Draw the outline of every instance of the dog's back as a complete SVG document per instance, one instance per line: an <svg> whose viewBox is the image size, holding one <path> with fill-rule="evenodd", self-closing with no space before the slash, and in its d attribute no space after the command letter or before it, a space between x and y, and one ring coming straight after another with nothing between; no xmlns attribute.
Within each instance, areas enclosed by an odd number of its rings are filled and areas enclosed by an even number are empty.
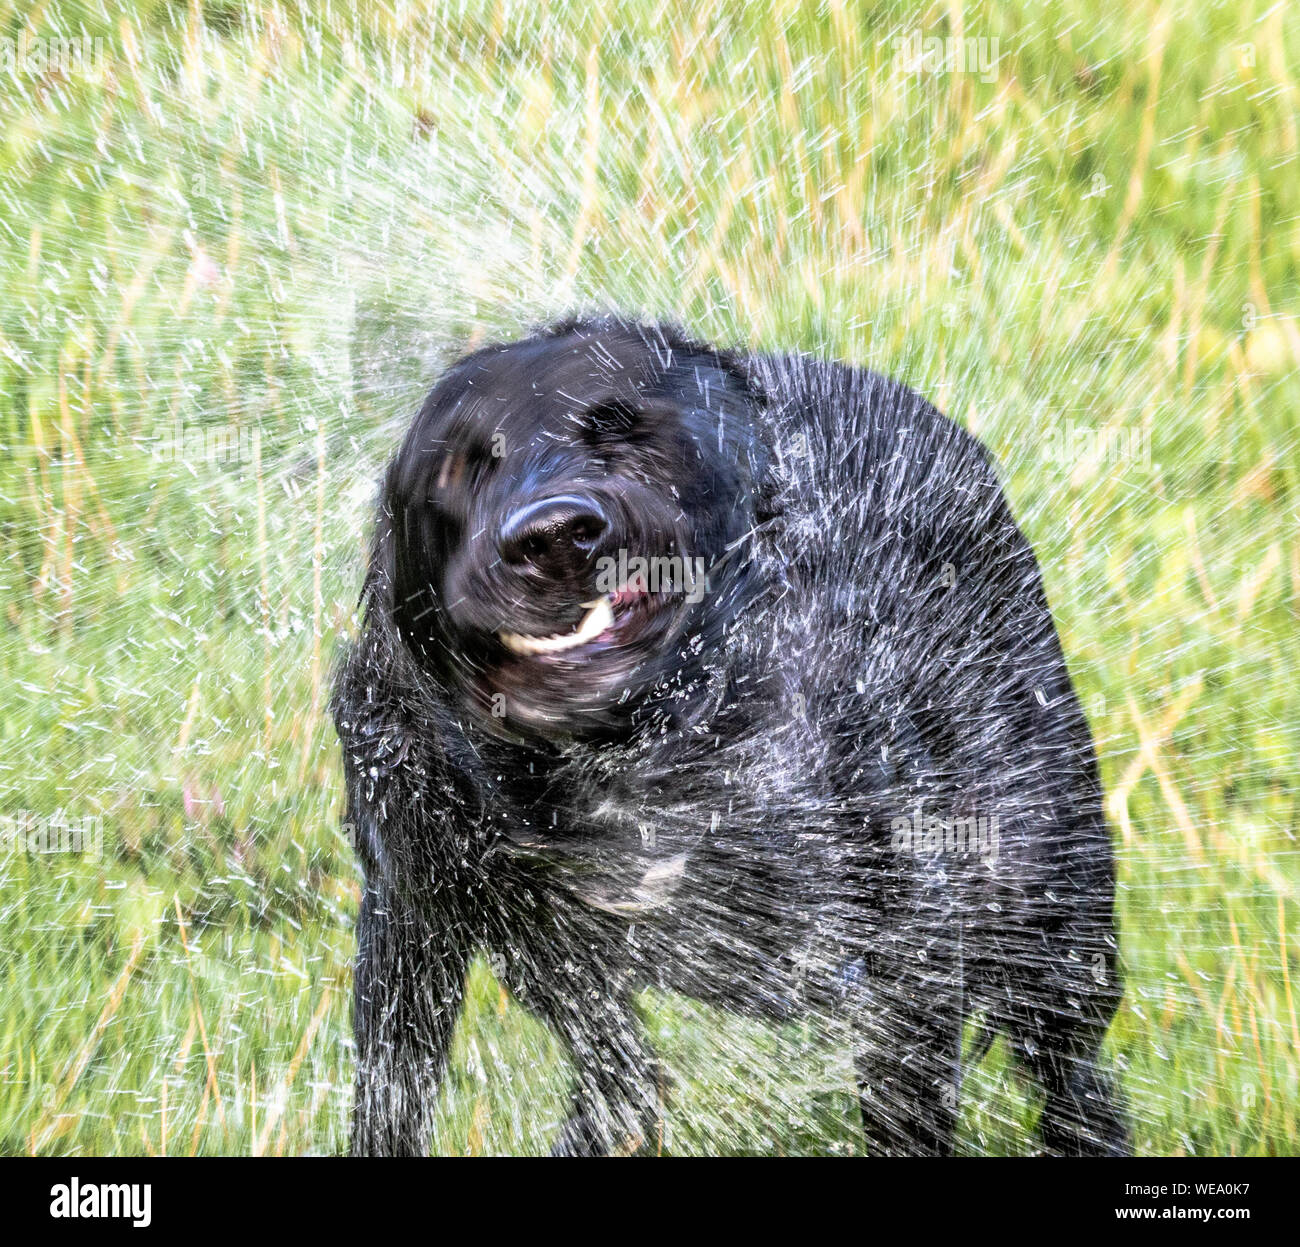
<svg viewBox="0 0 1300 1247"><path fill-rule="evenodd" d="M841 365L791 356L752 361L764 390L775 481L771 510L751 550L765 588L730 632L731 668L744 674L703 731L604 753L605 783L571 785L578 824L591 817L627 834L590 847L595 860L616 844L622 884L597 899L630 915L658 910L664 946L646 957L658 981L728 1005L780 1016L833 1002L864 964L920 954L938 941L960 949L957 990L989 1011L993 1024L1015 1032L1035 991L1054 1013L1070 993L1095 1001L1105 1017L1117 993L1112 929L1113 875L1094 752L1048 610L1035 557L1011 516L987 454L977 441L904 385Z"/></svg>

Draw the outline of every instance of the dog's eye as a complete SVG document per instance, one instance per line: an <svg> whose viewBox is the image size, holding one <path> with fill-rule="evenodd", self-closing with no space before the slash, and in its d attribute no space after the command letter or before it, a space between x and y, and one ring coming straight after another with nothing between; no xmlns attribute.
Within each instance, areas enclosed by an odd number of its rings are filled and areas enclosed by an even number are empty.
<svg viewBox="0 0 1300 1247"><path fill-rule="evenodd" d="M584 431L590 438L600 441L626 440L632 438L643 426L643 413L631 404L620 400L596 405L583 412L581 419Z"/></svg>
<svg viewBox="0 0 1300 1247"><path fill-rule="evenodd" d="M472 485L499 465L500 455L495 444L475 443L459 451L446 454L442 460L436 478L436 489L440 491L466 484Z"/></svg>
<svg viewBox="0 0 1300 1247"><path fill-rule="evenodd" d="M490 445L486 443L475 443L468 448L465 453L467 464L472 475L477 478L492 472L500 464L501 452L495 442Z"/></svg>
<svg viewBox="0 0 1300 1247"><path fill-rule="evenodd" d="M465 461L463 455L447 454L442 458L434 487L439 492L453 486L459 485L464 473Z"/></svg>

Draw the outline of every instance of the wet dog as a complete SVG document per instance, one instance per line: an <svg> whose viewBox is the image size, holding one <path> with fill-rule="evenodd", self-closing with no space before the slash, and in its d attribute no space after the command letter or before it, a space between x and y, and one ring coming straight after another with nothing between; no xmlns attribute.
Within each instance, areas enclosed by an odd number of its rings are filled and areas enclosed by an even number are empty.
<svg viewBox="0 0 1300 1247"><path fill-rule="evenodd" d="M1053 1154L1124 1151L1125 1123L1097 1051L1118 1002L1111 854L1091 737L1066 669L1035 561L979 444L906 387L871 373L803 357L728 354L668 328L606 319L560 323L522 341L480 349L449 368L423 404L384 478L358 637L341 664L332 708L343 748L349 814L365 873L354 1002L358 1068L352 1147L356 1153L423 1153L470 956L488 949L504 983L563 1038L577 1071L573 1112L554 1146L559 1153L601 1153L652 1137L659 1109L653 1062L633 1003L651 985L770 1020L837 1015L851 1028L867 1149L876 1154L940 1154L952 1149L965 1018L1001 1033L1044 1092L1041 1145Z"/></svg>

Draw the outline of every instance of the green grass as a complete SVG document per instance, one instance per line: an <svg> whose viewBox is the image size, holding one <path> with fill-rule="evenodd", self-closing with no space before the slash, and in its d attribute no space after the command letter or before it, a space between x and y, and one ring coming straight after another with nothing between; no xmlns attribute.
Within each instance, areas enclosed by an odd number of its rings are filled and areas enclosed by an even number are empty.
<svg viewBox="0 0 1300 1247"><path fill-rule="evenodd" d="M674 316L724 342L813 349L900 375L982 436L1003 461L1013 505L1039 551L1065 646L1098 739L1119 853L1126 1002L1112 1033L1142 1153L1300 1153L1300 855L1297 851L1297 500L1300 40L1294 8L1264 0L1110 8L1079 0L1050 4L530 4L324 10L145 2L112 27L87 6L38 6L29 35L78 27L105 38L106 63L91 72L0 74L0 683L0 813L102 817L102 858L0 854L0 1150L49 1153L336 1152L347 1135L351 933L358 877L341 830L337 746L323 711L332 654L352 620L372 481L421 388L458 348L569 307L610 306ZM848 1151L856 1147L843 1047L743 1024L682 1001L652 999L646 1014L673 1077L664 1147L671 1151ZM477 968L441 1105L438 1151L542 1151L563 1110L566 1074L553 1042ZM962 1151L1024 1152L1035 1107L998 1045L969 1081L962 1114ZM958 33L997 42L996 75L907 72L897 39ZM163 461L153 447L175 425L259 434L256 459ZM1053 437L1070 425L1136 436L1136 455L1052 454ZM0 6L0 32L17 38L28 15Z"/></svg>

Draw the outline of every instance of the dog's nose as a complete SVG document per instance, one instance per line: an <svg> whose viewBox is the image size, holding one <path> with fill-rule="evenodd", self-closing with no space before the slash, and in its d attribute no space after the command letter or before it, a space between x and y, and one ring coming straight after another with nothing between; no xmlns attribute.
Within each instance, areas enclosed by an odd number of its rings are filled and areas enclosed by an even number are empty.
<svg viewBox="0 0 1300 1247"><path fill-rule="evenodd" d="M515 511L507 518L500 531L499 546L503 558L511 564L530 564L551 572L575 570L586 562L608 525L608 520L598 503L590 497L575 494L555 496L534 501Z"/></svg>

